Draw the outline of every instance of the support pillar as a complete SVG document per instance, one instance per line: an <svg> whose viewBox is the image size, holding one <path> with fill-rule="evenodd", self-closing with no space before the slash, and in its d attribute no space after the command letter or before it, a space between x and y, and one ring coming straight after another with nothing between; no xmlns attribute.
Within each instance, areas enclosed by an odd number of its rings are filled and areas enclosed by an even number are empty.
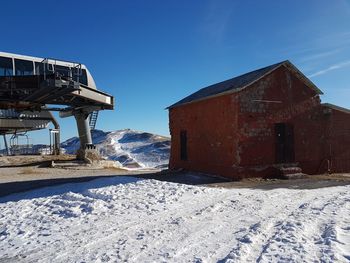
<svg viewBox="0 0 350 263"><path fill-rule="evenodd" d="M100 157L96 148L92 143L92 139L91 134L89 123L89 114L82 112L73 113L76 120L77 124L80 142L80 148L77 153L77 158L85 161L89 163L91 163L95 160L100 160Z"/></svg>
<svg viewBox="0 0 350 263"><path fill-rule="evenodd" d="M54 138L55 150L55 155L59 155L61 153L60 146L60 130L58 130L58 132L54 134Z"/></svg>
<svg viewBox="0 0 350 263"><path fill-rule="evenodd" d="M54 130L50 130L50 148L51 146L51 135L53 135L53 149L52 154L55 155L60 155L61 151L60 146L60 128L59 124L55 118L50 111L49 114L51 117L51 121L53 124L55 129Z"/></svg>
<svg viewBox="0 0 350 263"><path fill-rule="evenodd" d="M86 145L90 145L92 144L92 140L91 135L89 124L89 120L88 118L89 114L83 113L75 113L74 116L76 120L77 124L79 137L80 141L80 149L85 149L86 147Z"/></svg>

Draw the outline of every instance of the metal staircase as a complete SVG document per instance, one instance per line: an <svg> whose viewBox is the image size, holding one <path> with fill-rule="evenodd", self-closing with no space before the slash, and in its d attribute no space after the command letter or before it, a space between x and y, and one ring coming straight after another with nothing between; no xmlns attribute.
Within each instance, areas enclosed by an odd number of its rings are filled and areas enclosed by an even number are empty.
<svg viewBox="0 0 350 263"><path fill-rule="evenodd" d="M89 116L89 122L90 130L94 130L95 128L98 116L98 112L100 111L93 111Z"/></svg>

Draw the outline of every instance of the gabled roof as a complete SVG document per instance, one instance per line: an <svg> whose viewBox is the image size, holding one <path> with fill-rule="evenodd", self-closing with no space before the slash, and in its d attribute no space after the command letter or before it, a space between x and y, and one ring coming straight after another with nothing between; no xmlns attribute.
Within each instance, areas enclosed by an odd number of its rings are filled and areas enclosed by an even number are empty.
<svg viewBox="0 0 350 263"><path fill-rule="evenodd" d="M284 66L295 73L307 85L311 88L315 90L317 94L323 94L308 78L295 67L290 61L286 60L251 72L238 76L216 84L211 85L207 87L203 88L196 92L188 96L174 104L168 107L168 109L193 102L206 99L220 95L239 91L252 84L266 75L271 72L275 70L281 66Z"/></svg>
<svg viewBox="0 0 350 263"><path fill-rule="evenodd" d="M345 113L350 114L350 109L345 108L329 103L322 103L321 105L324 107L330 108L335 110L340 111Z"/></svg>

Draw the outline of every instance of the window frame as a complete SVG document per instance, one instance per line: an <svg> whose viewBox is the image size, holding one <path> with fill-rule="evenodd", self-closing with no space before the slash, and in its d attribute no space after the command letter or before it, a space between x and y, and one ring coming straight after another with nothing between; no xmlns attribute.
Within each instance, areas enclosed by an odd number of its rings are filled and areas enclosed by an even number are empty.
<svg viewBox="0 0 350 263"><path fill-rule="evenodd" d="M5 77L9 76L13 76L14 74L14 62L13 58L6 57L2 56L0 56L0 60L2 59L11 61L11 69L10 67L8 68L3 68L5 69L9 69L11 70L9 75L5 74L3 76ZM1 65L0 66L2 69ZM1 76L3 75L0 75Z"/></svg>
<svg viewBox="0 0 350 263"><path fill-rule="evenodd" d="M30 60L26 60L22 59L14 58L14 76L27 76L34 75L34 70L35 64L34 66L34 61ZM23 72L28 72L25 74L17 74L17 62L24 62L23 65L25 65L25 63L28 63L29 66L29 62L32 66L32 70L31 71L25 70L26 71L20 70ZM31 72L31 74L27 74L30 72Z"/></svg>

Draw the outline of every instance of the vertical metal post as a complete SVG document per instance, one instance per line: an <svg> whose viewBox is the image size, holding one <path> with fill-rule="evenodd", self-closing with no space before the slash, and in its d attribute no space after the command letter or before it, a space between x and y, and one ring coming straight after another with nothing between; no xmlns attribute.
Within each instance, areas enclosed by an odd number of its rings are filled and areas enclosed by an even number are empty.
<svg viewBox="0 0 350 263"><path fill-rule="evenodd" d="M49 135L50 149L50 154L53 154L52 148L52 144L51 135L52 137L51 129L49 129Z"/></svg>
<svg viewBox="0 0 350 263"><path fill-rule="evenodd" d="M54 137L55 141L54 139L55 143L55 154L58 155L61 153L60 148L60 131L59 128L55 134L55 139Z"/></svg>
<svg viewBox="0 0 350 263"><path fill-rule="evenodd" d="M60 128L59 124L51 112L49 112L50 116L51 116L51 120L53 124L55 129L50 129L50 150L53 155L60 155L61 151L60 150ZM52 135L52 139L51 137Z"/></svg>
<svg viewBox="0 0 350 263"><path fill-rule="evenodd" d="M3 136L5 148L8 156L11 155L10 148L9 150L6 137L5 133Z"/></svg>

